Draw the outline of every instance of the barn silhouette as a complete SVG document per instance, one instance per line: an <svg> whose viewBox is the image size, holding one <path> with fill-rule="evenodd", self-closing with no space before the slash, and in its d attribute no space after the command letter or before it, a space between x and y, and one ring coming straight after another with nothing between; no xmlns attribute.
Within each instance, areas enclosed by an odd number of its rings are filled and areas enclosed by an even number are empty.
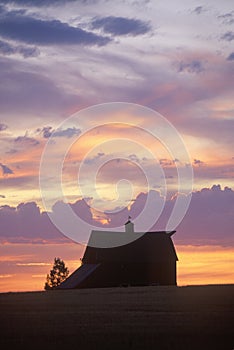
<svg viewBox="0 0 234 350"><path fill-rule="evenodd" d="M90 288L125 286L132 285L136 286L145 285L176 285L176 263L178 260L173 242L171 238L176 231L169 231L171 232L162 231L142 233L138 232L134 232L134 225L129 219L125 224L125 232L92 231L91 235L82 260L82 265L76 270L63 282L56 288L61 289ZM127 234L136 235L136 239L126 244L113 247L100 248L93 245L93 242L97 242L101 239L104 241L113 235L120 237Z"/></svg>

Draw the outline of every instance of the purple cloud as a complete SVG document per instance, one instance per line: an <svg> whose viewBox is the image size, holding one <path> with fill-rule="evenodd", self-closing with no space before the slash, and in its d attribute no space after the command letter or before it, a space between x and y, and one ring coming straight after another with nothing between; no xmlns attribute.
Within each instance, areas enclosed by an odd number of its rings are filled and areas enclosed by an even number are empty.
<svg viewBox="0 0 234 350"><path fill-rule="evenodd" d="M193 162L194 165L202 165L204 162L198 159L194 159Z"/></svg>
<svg viewBox="0 0 234 350"><path fill-rule="evenodd" d="M70 127L66 129L62 129L58 128L59 129L54 129L50 126L46 126L41 129L39 129L36 131L42 133L42 134L44 138L57 137L63 137L70 138L74 136L77 136L81 134L81 130L78 128L74 127Z"/></svg>
<svg viewBox="0 0 234 350"><path fill-rule="evenodd" d="M18 5L20 1L20 5L25 6L25 5L35 7L51 6L53 5L57 6L60 5L64 5L67 3L71 3L77 1L77 0L36 0L2 0L0 1L4 4L14 4ZM79 0L79 2L84 3L84 4L90 1L90 2L94 3L98 1L96 0Z"/></svg>
<svg viewBox="0 0 234 350"><path fill-rule="evenodd" d="M2 167L2 171L3 175L7 175L14 174L14 171L7 166L1 163L0 164L1 169Z"/></svg>
<svg viewBox="0 0 234 350"><path fill-rule="evenodd" d="M24 11L12 11L6 13L0 20L0 28L1 36L5 38L30 44L45 45L78 45L89 46L96 45L100 46L105 45L112 39L98 35L91 32L88 32L78 27L73 27L58 20L43 20L25 15Z"/></svg>
<svg viewBox="0 0 234 350"><path fill-rule="evenodd" d="M229 31L225 33L221 36L221 39L226 41L230 41L234 40L234 32L230 31Z"/></svg>
<svg viewBox="0 0 234 350"><path fill-rule="evenodd" d="M230 61L234 60L234 52L232 52L227 58L228 61Z"/></svg>
<svg viewBox="0 0 234 350"><path fill-rule="evenodd" d="M35 57L39 56L40 52L38 48L34 47L29 47L20 45L16 46L8 43L8 42L0 40L0 54L6 55L10 55L19 53L20 54L25 58L31 57Z"/></svg>
<svg viewBox="0 0 234 350"><path fill-rule="evenodd" d="M203 12L205 11L203 6L198 6L192 11L195 13L198 15L199 15Z"/></svg>
<svg viewBox="0 0 234 350"><path fill-rule="evenodd" d="M7 129L8 127L6 124L2 123L0 123L0 131L3 131Z"/></svg>
<svg viewBox="0 0 234 350"><path fill-rule="evenodd" d="M135 36L144 34L150 31L151 29L150 25L146 22L136 19L120 17L108 16L110 17L98 18L94 19L92 22L92 29L101 29L106 33L111 34L117 36L130 35Z"/></svg>
<svg viewBox="0 0 234 350"><path fill-rule="evenodd" d="M219 14L218 19L221 19L222 21L222 23L227 24L229 25L234 23L234 11L231 12L227 13L226 13L222 15L220 15Z"/></svg>
<svg viewBox="0 0 234 350"><path fill-rule="evenodd" d="M200 73L205 70L204 69L202 62L198 60L193 60L190 62L185 62L181 61L178 65L178 72L198 73Z"/></svg>
<svg viewBox="0 0 234 350"><path fill-rule="evenodd" d="M178 244L205 245L213 245L234 246L233 230L234 224L234 191L227 187L222 190L220 185L215 185L211 188L204 188L200 191L193 192L190 206L186 215L177 229L177 233L174 238ZM16 207L4 206L0 206L0 236L2 241L17 242L30 242L34 243L51 242L66 242L67 240L51 222L46 212L41 212L35 202L22 203ZM140 193L132 203L130 211L126 208L121 208L117 213L104 213L109 220L109 223L104 225L98 222L93 219L90 207L84 199L71 203L57 202L53 208L53 212L62 213L64 206L69 205L75 213L85 221L94 225L105 228L119 226L123 225L129 214L134 219L140 214L143 209L147 199L147 193ZM153 226L151 230L164 230L168 219L175 203L175 198L167 201L158 222ZM163 199L157 191L152 191L155 201L155 208L152 208L152 214L157 208L161 206ZM147 216L143 219L147 222Z"/></svg>
<svg viewBox="0 0 234 350"><path fill-rule="evenodd" d="M40 144L41 143L37 140L31 137L29 137L28 138L27 133L23 136L19 136L16 138L15 138L14 142L17 144L21 144L29 146L29 145L32 146L36 146Z"/></svg>
<svg viewBox="0 0 234 350"><path fill-rule="evenodd" d="M33 243L38 243L55 242L59 243L68 242L68 239L61 234L51 222L46 212L40 212L39 208L35 202L29 202L27 203L20 203L17 207L3 206L0 207L0 221L1 225L0 232L0 240L3 242L7 241L14 243L18 242Z"/></svg>

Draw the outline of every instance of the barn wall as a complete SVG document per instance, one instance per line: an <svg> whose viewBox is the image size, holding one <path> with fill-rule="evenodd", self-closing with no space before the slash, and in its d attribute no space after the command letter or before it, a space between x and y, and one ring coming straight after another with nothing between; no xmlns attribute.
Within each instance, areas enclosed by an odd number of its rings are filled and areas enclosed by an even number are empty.
<svg viewBox="0 0 234 350"><path fill-rule="evenodd" d="M155 264L143 263L130 263L126 264L114 263L102 263L83 283L78 286L78 288L103 287L109 287L127 285L153 285L151 284L160 285L176 285L176 262L169 262L167 263L164 262Z"/></svg>

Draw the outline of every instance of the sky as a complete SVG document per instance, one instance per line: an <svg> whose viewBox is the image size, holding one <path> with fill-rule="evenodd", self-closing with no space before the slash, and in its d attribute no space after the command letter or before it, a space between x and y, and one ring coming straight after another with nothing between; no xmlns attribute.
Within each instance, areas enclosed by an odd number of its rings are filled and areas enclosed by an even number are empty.
<svg viewBox="0 0 234 350"><path fill-rule="evenodd" d="M234 115L233 95L234 85L234 21L233 0L218 1L168 0L161 1L57 0L0 0L0 244L1 256L0 291L42 290L48 272L55 256L63 258L71 273L79 264L91 229L122 229L130 214L137 230L158 230L173 229L177 231L173 237L178 257L178 284L234 283L234 155L233 151Z"/></svg>

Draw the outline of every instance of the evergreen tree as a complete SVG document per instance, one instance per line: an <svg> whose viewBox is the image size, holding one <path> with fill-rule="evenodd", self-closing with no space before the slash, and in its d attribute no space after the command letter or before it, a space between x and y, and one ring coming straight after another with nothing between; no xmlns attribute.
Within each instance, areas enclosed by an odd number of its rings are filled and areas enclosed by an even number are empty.
<svg viewBox="0 0 234 350"><path fill-rule="evenodd" d="M50 270L50 274L47 274L46 282L44 288L45 290L49 290L53 289L62 283L68 277L69 271L67 267L65 265L64 261L59 258L54 258L54 264L52 269Z"/></svg>

